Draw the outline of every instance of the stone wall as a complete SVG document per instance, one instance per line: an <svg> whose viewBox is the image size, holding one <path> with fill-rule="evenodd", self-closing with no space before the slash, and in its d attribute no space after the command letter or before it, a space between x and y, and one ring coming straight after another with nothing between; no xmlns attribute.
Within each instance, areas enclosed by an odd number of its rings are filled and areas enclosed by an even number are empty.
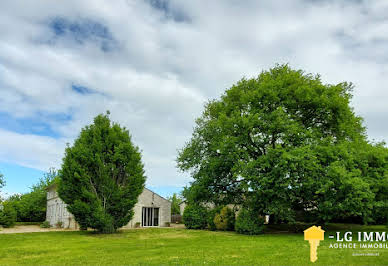
<svg viewBox="0 0 388 266"><path fill-rule="evenodd" d="M52 186L48 188L47 195L47 200L46 221L48 221L49 222L51 226L56 227L58 222L62 222L62 227L64 228L68 228L77 229L78 227L77 223L76 223L73 215L67 210L66 205L58 196L57 192L56 191L56 186Z"/></svg>
<svg viewBox="0 0 388 266"><path fill-rule="evenodd" d="M164 226L171 222L171 202L165 199L157 194L146 188L145 188L138 198L138 201L134 208L134 218L123 228L131 228L136 227L137 222L141 227L142 211L142 207L150 207L159 208L159 226L163 227ZM47 193L47 206L46 219L50 224L50 225L55 227L59 220L63 223L63 228L79 229L79 226L75 221L74 217L71 213L67 211L66 205L58 196L55 185L48 188Z"/></svg>
<svg viewBox="0 0 388 266"><path fill-rule="evenodd" d="M140 226L142 223L141 218L142 220L142 207L150 207L159 208L159 226L163 227L166 226L166 223L171 223L171 202L167 200L150 190L145 188L139 197L138 201L134 208L134 216L132 220L124 227L136 227L137 222Z"/></svg>

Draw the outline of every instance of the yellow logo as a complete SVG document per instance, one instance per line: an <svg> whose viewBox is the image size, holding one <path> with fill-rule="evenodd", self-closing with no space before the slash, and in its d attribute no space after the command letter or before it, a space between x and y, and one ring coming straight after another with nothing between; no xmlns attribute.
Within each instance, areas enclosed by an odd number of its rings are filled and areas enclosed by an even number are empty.
<svg viewBox="0 0 388 266"><path fill-rule="evenodd" d="M315 262L317 259L317 247L319 246L319 242L322 240L324 240L324 233L325 231L321 229L321 226L313 226L305 230L304 231L304 240L308 240L309 241L310 249L310 260L311 262Z"/></svg>

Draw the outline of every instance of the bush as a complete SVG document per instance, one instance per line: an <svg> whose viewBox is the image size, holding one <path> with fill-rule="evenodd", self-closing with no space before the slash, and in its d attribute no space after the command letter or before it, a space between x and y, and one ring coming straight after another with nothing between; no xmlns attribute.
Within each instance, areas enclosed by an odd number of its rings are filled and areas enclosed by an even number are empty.
<svg viewBox="0 0 388 266"><path fill-rule="evenodd" d="M183 221L187 229L203 229L207 227L207 222L208 212L206 208L202 206L198 205L188 205L185 209L183 215Z"/></svg>
<svg viewBox="0 0 388 266"><path fill-rule="evenodd" d="M63 228L63 222L62 221L58 221L56 224L56 227L59 228Z"/></svg>
<svg viewBox="0 0 388 266"><path fill-rule="evenodd" d="M251 235L255 235L263 233L265 219L252 210L244 208L239 212L239 213L236 220L235 227L237 233Z"/></svg>
<svg viewBox="0 0 388 266"><path fill-rule="evenodd" d="M45 222L41 223L40 227L43 228L50 228L51 227L49 222L47 221L43 221Z"/></svg>
<svg viewBox="0 0 388 266"><path fill-rule="evenodd" d="M11 227L14 226L15 222L16 222L17 214L15 210L12 206L12 205L5 203L3 203L3 207L1 211L0 209L0 225L7 228L7 227Z"/></svg>
<svg viewBox="0 0 388 266"><path fill-rule="evenodd" d="M208 211L208 229L213 231L217 230L216 226L214 222L214 219L217 214L221 211L223 207L222 206L218 206Z"/></svg>
<svg viewBox="0 0 388 266"><path fill-rule="evenodd" d="M222 230L224 231L228 230L229 231L233 231L235 226L235 215L233 211L234 210L232 210L226 206L224 207L223 207L219 213L216 213L216 214L213 221L214 221L215 228L218 230Z"/></svg>
<svg viewBox="0 0 388 266"><path fill-rule="evenodd" d="M57 176L57 171L51 168L48 173L45 173L43 178L41 178L37 184L33 185L29 193L21 194L15 194L9 197L7 200L13 207L17 213L17 222L35 222L40 223L46 220L47 194L46 187L56 181L54 181Z"/></svg>

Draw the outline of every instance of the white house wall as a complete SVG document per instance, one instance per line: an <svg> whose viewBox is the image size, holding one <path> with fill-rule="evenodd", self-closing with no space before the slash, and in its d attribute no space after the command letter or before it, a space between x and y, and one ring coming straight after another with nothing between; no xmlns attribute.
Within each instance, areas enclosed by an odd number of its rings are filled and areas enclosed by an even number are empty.
<svg viewBox="0 0 388 266"><path fill-rule="evenodd" d="M134 208L134 216L132 220L124 227L136 227L137 222L140 226L142 223L142 207L148 207L159 208L159 225L163 227L167 225L165 224L171 222L171 202L165 199L157 194L146 188L145 188L139 197L137 203Z"/></svg>
<svg viewBox="0 0 388 266"><path fill-rule="evenodd" d="M67 211L66 204L59 198L55 187L50 187L47 193L47 200L46 221L48 221L49 222L51 226L56 227L58 222L62 222L63 229L64 228L68 228L77 229L78 227L73 215L69 212Z"/></svg>

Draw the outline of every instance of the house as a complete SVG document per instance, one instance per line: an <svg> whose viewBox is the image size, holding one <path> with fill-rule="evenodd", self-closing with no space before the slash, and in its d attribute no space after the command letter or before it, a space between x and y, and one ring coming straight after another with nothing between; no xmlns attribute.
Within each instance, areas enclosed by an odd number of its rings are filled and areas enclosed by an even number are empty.
<svg viewBox="0 0 388 266"><path fill-rule="evenodd" d="M122 228L147 227L161 227L168 226L171 221L171 202L146 188L142 191L134 208L134 215L131 221L125 226ZM67 210L66 205L59 197L57 191L57 185L53 184L47 188L47 204L46 219L50 224L52 226L56 226L58 222L62 223L63 228L79 229L78 225L75 220L73 215Z"/></svg>

